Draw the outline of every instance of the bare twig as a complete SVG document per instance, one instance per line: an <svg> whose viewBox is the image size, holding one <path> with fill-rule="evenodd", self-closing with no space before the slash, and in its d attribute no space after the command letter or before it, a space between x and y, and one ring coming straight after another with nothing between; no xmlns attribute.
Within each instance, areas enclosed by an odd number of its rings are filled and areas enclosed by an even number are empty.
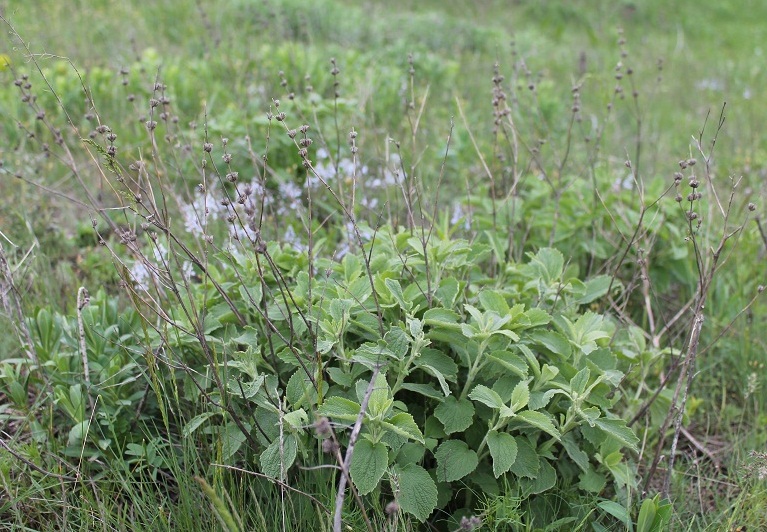
<svg viewBox="0 0 767 532"><path fill-rule="evenodd" d="M335 511L333 521L333 528L334 532L342 532L342 513L345 494L346 483L350 480L350 467L355 445L361 431L370 398L375 388L375 382L380 370L380 366L376 366L371 377L364 397L361 404L359 413L351 432L346 452L342 466L343 473L339 482L338 490L335 505ZM373 531L372 526L365 516L368 527L371 532ZM364 516L364 507L362 510Z"/></svg>

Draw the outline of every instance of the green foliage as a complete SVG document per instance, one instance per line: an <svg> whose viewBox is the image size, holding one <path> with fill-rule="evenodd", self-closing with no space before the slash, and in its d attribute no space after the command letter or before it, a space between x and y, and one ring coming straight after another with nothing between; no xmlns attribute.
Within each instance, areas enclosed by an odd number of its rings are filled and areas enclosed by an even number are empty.
<svg viewBox="0 0 767 532"><path fill-rule="evenodd" d="M4 243L30 239L29 251L12 245L12 271L22 292L38 365L13 343L0 366L1 414L16 431L0 470L4 484L18 490L11 501L41 500L61 491L65 512L56 527L92 529L94 515L113 515L117 530L133 524L123 516L127 500L145 528L275 529L327 526L341 477L348 473L355 494L345 494L343 524L351 529L663 530L684 519L659 497L636 500L651 449L668 439L674 426L663 424L679 406L673 383L690 333L685 317L701 285L710 291L694 385L682 413L689 427L708 426L753 449L764 444L762 302L754 298L764 283L759 258L765 251L756 227L734 217L761 209L735 194L736 186L764 196L765 147L754 127L764 111L751 106L752 89L764 85L764 70L717 59L720 48L745 56L756 48L739 35L759 30L757 13L738 18L731 1L717 7L717 34L692 2L682 2L684 13L669 27L663 5L618 3L597 13L584 6L555 3L510 6L496 0L469 6L428 0L383 5L330 1L233 1L213 12L191 0L135 5L52 6L42 48L58 55L0 56L0 122L8 148L0 148L3 177L12 177L0 213ZM696 171L705 184L703 226L690 215L701 199L671 201L677 159L699 149L697 134L706 110L727 97L729 125L717 133L720 150L674 185L679 193ZM68 185L74 174L101 222L91 223L82 202L63 210L39 200L39 190L79 197ZM716 248L718 230L739 237L737 252L726 246L718 274L703 283L701 257ZM719 174L745 174L743 184L734 182L727 214L712 193ZM22 5L14 11L23 38L10 47L22 51L40 16ZM28 519L25 502L1 508L21 525L39 529L49 509ZM65 310L79 285L102 287L81 312ZM35 467L87 479L69 492ZM738 499L758 504L764 493L750 484ZM92 35L109 44L110 56L101 55ZM734 512L757 529L760 516ZM189 206L202 230L189 230ZM71 35L69 27L89 27L86 35ZM654 66L660 54L673 69ZM137 20L158 21L159 32ZM295 134L302 123L312 138Z"/></svg>

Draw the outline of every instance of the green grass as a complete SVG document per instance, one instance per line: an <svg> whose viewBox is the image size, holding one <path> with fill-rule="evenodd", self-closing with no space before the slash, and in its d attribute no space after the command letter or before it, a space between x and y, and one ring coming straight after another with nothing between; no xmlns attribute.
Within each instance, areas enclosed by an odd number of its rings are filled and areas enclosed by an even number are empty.
<svg viewBox="0 0 767 532"><path fill-rule="evenodd" d="M332 168L354 159L359 175L334 181L335 193L346 201L355 179L358 227L429 226L441 237L466 238L493 251L483 273L501 284L506 274L504 260L526 261L525 254L551 245L564 253L568 274L581 279L613 272L627 289L625 298L614 294L592 305L625 326L631 321L651 336L694 295L699 278L692 240L709 262L723 232L744 226L725 246L710 287L696 365L673 477L673 530L721 530L737 526L764 528L764 480L745 475L751 452L765 447L765 302L757 287L767 284L764 263L767 246L754 221L767 203L767 139L762 133L767 114L760 92L767 82L763 60L767 13L764 2L678 2L672 15L664 2L542 2L395 0L389 2L237 0L211 8L199 1L102 2L13 3L0 11L33 55L11 33L0 45L12 65L0 71L0 237L26 317L35 318L40 307L74 316L79 286L120 296L119 311L150 309L127 296L122 284L138 256L153 256L152 244L129 208L135 197L115 181L106 155L82 140L103 123L117 134L116 164L127 177L137 159L148 163L143 199L150 184L173 228L183 234L182 210L194 199L201 174L222 178L214 193L233 192L222 176L237 171L242 183L260 175L275 201L264 208L262 236L285 242L287 226L303 239L310 228L321 259L355 245L337 201L317 191L310 209L295 212L285 200L291 183L302 187L306 176L294 144L283 131L310 124L312 162ZM0 318L2 358L9 359L0 394L2 439L13 451L43 469L63 475L86 474L75 482L44 476L0 449L0 520L20 529L219 530L225 507L240 528L331 529L329 516L302 493L283 492L267 480L208 464L224 460L221 449L205 449L217 434L181 439L182 424L207 410L187 376L164 369L154 376L139 345L131 352L129 336L110 340L115 356L143 368L134 375L154 417L143 428L114 413L132 446L147 434L168 431L158 463L104 455L92 464L69 443L61 401L37 374L22 382L29 404L13 403L7 368L25 358L6 308ZM511 487L504 493L473 493L474 485L461 492L460 500L484 509L487 527L544 527L543 519L569 512L583 530L620 529L619 521L598 509L604 500L635 504L637 493L607 490L568 501L568 485L527 502ZM632 416L673 368L672 360L690 335L689 319L683 319L629 362L616 400L625 416ZM673 201L674 190L654 204L673 184L679 161L695 157L699 164L686 172L679 190L686 197L688 174L705 180L704 157L694 146L700 136L705 155L713 152L709 173L729 216L725 221L708 188L697 210L704 223L695 231ZM673 426L658 434L671 397L666 393L635 427L643 441L638 474L648 471L661 435L668 453ZM336 477L321 471L294 476L332 512ZM60 386L79 385L77 334L69 330L63 344L71 361L49 373ZM387 518L385 496L366 498L368 514L382 530L417 528L417 521ZM497 62L512 127L494 134L493 67ZM13 82L25 74L46 119L37 120ZM291 283L310 267L286 252L279 266ZM400 190L372 184L395 171L415 190L409 200ZM126 250L108 219L120 230L137 229L142 250ZM446 507L437 528L460 527L459 508ZM348 502L345 517L354 530L366 527L358 506ZM167 124L148 99L169 97ZM186 234L189 247L214 260L203 240ZM244 452L238 465L258 471L258 456ZM451 225L453 210L472 207L471 217ZM227 236L225 225L211 227L217 247ZM622 187L633 174L645 195ZM349 131L358 132L356 160L349 148ZM490 280L466 278L467 293ZM147 133L146 120L160 121L153 140ZM135 389L124 405L134 408L142 396ZM57 146L49 127L63 131L62 146ZM265 116L285 111L285 126ZM204 478L212 487L207 496L194 477ZM136 326L131 333L148 339L153 333ZM93 134L100 147L110 145L103 134ZM205 141L214 144L210 157L201 149ZM233 163L221 163L224 150L233 155ZM412 275L401 264L403 284ZM341 72L331 76L331 57ZM268 152L268 169L258 161Z"/></svg>

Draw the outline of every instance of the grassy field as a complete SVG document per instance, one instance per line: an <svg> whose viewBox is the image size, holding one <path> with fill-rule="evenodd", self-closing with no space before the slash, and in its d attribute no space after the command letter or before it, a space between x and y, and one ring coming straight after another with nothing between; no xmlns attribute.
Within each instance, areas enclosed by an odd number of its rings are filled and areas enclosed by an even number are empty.
<svg viewBox="0 0 767 532"><path fill-rule="evenodd" d="M11 530L759 530L767 527L766 336L767 232L766 68L767 6L762 2L638 2L235 0L214 5L198 0L69 2L0 2L4 40L0 41L0 331L0 525Z"/></svg>

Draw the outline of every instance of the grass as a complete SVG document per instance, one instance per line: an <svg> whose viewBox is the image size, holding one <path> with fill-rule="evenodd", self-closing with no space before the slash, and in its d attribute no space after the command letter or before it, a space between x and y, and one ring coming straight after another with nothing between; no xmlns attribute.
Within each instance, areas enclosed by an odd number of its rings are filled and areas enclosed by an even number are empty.
<svg viewBox="0 0 767 532"><path fill-rule="evenodd" d="M120 296L117 313L138 312L132 327L113 337L106 317L91 322L107 342L89 363L111 370L112 385L126 372L138 388L116 387L111 421L100 421L101 441L121 440L119 452L100 455L61 427L72 425L62 405L81 374L76 326L65 327L52 385L33 370L28 377L11 303L0 317L3 359L0 520L20 529L330 529L338 470L296 473L298 493L256 475L263 465L252 448L229 456L225 424L182 439L183 425L207 411L209 372L191 376L173 365L143 363L157 335L169 341L175 333L150 327L151 301L133 282L161 283L146 271L163 264L189 291L178 300L211 311L216 289L197 295L189 286L204 278L235 286L252 269L273 271L278 293L340 260L388 225L486 245L493 257L473 281L503 286L506 261L524 261L526 254L551 245L564 253L569 273L584 280L605 272L627 289L595 302L592 307L643 338L633 355L624 350L625 372L616 401L627 421L647 403L649 413L632 426L642 438L637 474L650 494L670 488L673 530L759 529L765 526L764 481L758 470L767 435L765 428L765 341L764 263L767 241L759 229L766 199L767 142L761 132L767 113L758 96L767 74L761 66L767 7L759 2L679 3L672 18L662 1L614 2L596 8L591 2L475 2L232 1L212 9L197 0L165 0L151 3L47 2L43 32L39 5L0 5L11 34L0 46L12 64L0 72L1 161L0 236L13 280L25 317L38 318L39 308L74 316L79 286ZM534 529L564 515L562 526L598 530L625 527L602 503L634 504L641 496L624 487L571 498L564 483L548 494L525 499L512 487L484 494L472 483L460 495L490 529ZM344 520L352 529L408 529L420 526L407 513L386 511L387 490L346 505ZM253 253L233 278L226 271L225 253L246 249L247 238L281 242L299 251L267 251L275 264L263 266ZM153 239L146 214L156 213L211 270L202 273L171 239ZM427 524L436 529L471 529L477 522L461 522L463 507L448 506ZM697 315L705 317L696 358L683 358ZM685 398L679 416L668 414L677 378ZM236 209L218 204L227 194L233 206L245 182L255 191ZM702 181L703 199L686 200L693 178ZM150 457L144 436L165 433ZM178 354L203 356L179 341ZM130 423L123 410L147 408ZM403 283L416 273L399 263ZM267 363L276 368L283 354L273 352ZM663 473L672 450L674 475Z"/></svg>

